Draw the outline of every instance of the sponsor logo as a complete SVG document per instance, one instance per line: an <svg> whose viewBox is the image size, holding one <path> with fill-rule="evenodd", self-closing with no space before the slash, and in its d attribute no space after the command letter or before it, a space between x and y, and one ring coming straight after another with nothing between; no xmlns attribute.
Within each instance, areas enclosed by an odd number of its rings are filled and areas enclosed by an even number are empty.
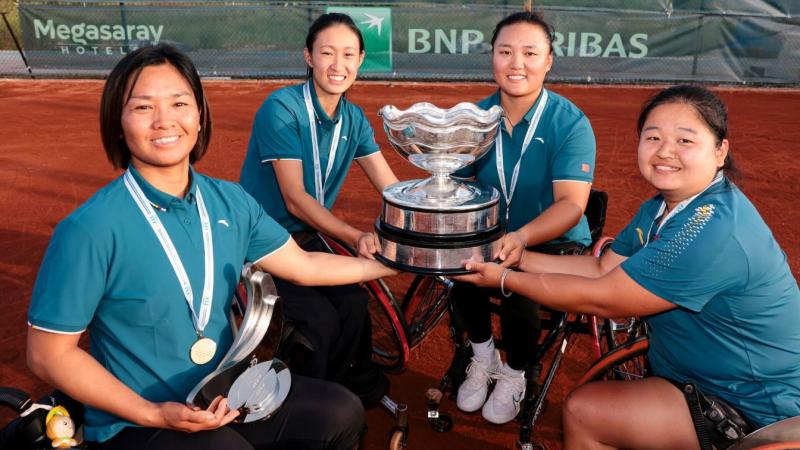
<svg viewBox="0 0 800 450"><path fill-rule="evenodd" d="M392 70L392 29L391 8L375 7L328 7L325 12L336 12L348 14L357 25L363 36L365 49L365 58L360 69L361 72L384 72Z"/></svg>
<svg viewBox="0 0 800 450"><path fill-rule="evenodd" d="M105 54L110 55L123 54L138 47L139 45L156 44L160 41L164 30L164 25L140 24L93 24L84 22L78 23L60 23L51 19L45 20L33 19L33 36L37 41L50 40L60 47L62 54L94 54Z"/></svg>
<svg viewBox="0 0 800 450"><path fill-rule="evenodd" d="M554 32L553 49L556 56L641 58L646 56L649 50L647 45L648 33L635 33L627 36L622 33L609 33L603 34L592 32L576 32L572 31L564 33ZM477 53L491 53L491 46L483 32L477 29L438 29L408 28L408 53L462 54Z"/></svg>

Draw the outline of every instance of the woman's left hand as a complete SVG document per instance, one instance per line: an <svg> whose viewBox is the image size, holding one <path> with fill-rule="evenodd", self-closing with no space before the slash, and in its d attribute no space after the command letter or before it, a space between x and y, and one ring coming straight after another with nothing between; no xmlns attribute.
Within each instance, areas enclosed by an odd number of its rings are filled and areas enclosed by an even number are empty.
<svg viewBox="0 0 800 450"><path fill-rule="evenodd" d="M364 257L370 259L375 259L373 255L375 253L381 251L380 242L376 233L371 232L367 232L360 235L356 243L358 256Z"/></svg>
<svg viewBox="0 0 800 450"><path fill-rule="evenodd" d="M499 258L501 262L500 265L504 267L517 267L521 260L524 251L527 246L527 239L519 232L510 232L505 234L501 240L500 248L495 258Z"/></svg>
<svg viewBox="0 0 800 450"><path fill-rule="evenodd" d="M465 264L466 270L473 271L470 274L454 276L452 278L459 281L471 283L483 287L499 287L501 274L505 269L503 266L492 262L480 262L473 260L468 260Z"/></svg>

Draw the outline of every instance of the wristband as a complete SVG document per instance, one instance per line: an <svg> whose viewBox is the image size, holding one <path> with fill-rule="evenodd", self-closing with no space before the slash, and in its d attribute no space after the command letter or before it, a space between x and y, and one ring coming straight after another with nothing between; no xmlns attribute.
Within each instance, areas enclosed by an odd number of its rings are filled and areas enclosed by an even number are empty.
<svg viewBox="0 0 800 450"><path fill-rule="evenodd" d="M500 277L500 291L503 296L507 298L512 296L514 292L508 291L510 292L506 292L504 286L505 280L507 276L512 270L511 268L505 268L502 273Z"/></svg>

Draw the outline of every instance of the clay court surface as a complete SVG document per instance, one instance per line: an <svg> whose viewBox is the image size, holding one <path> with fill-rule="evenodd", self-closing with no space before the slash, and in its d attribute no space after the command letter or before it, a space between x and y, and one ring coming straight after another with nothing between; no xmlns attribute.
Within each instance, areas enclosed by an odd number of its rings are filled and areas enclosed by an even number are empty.
<svg viewBox="0 0 800 450"><path fill-rule="evenodd" d="M26 312L37 270L55 225L99 188L121 173L113 171L102 150L97 117L102 81L52 81L0 80L0 249L0 385L15 386L39 396L51 389L31 375L25 364ZM722 88L717 90L729 107L731 148L744 177L739 184L760 211L786 253L796 278L800 275L800 189L797 154L800 135L796 112L800 111L800 90L747 90ZM644 200L655 193L640 178L636 164L635 122L640 104L656 87L626 87L553 85L549 88L571 99L590 117L598 142L595 187L609 192L610 200L606 234L616 235ZM458 414L453 400L444 400L441 408L455 417L455 427L445 435L432 432L425 420L424 390L437 384L452 354L444 320L432 335L414 351L407 371L392 377L391 397L410 406L410 449L453 448L512 448L518 433L518 423L490 426L477 414ZM247 81L206 81L215 126L209 153L196 167L208 175L236 181L247 146L252 117L266 95L287 83ZM401 180L423 176L389 148L377 116L378 109L388 103L404 108L422 100L448 107L462 101L477 101L493 91L491 84L414 84L358 82L348 95L351 100L363 107L374 126L379 144ZM585 339L574 340L550 394L548 408L535 429L535 437L549 449L560 448L560 410L562 399L591 360ZM366 231L379 213L380 200L359 168L352 169L334 212ZM391 417L379 408L368 411L368 449L385 448L392 422ZM402 276L389 282L396 295L401 296L410 278ZM11 414L0 412L0 423L5 423Z"/></svg>

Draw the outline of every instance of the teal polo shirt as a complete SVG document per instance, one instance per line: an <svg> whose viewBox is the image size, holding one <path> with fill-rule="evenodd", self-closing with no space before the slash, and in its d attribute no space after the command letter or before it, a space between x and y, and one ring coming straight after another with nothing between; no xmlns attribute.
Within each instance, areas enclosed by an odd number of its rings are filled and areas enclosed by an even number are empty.
<svg viewBox="0 0 800 450"><path fill-rule="evenodd" d="M696 198L683 210L668 220L657 234L655 221L662 199L660 195L643 204L631 222L617 237L612 247L615 252L628 258L620 266L637 283L650 292L676 305L674 309L645 318L650 330L649 360L656 375L682 382L695 382L702 391L720 396L738 409L759 427L800 413L800 291L787 263L786 256L751 202L726 178Z"/></svg>
<svg viewBox="0 0 800 450"><path fill-rule="evenodd" d="M516 231L537 217L554 203L552 183L560 181L592 183L595 164L596 147L594 134L588 119L582 111L570 101L552 91L548 91L548 100L529 146L521 161L517 186L512 198L507 231ZM541 94L532 107L513 128L510 134L502 122L500 131L503 141L505 180L509 190L514 167L520 156L525 135L535 110L541 99ZM487 154L473 164L455 174L459 177L468 178L473 177L482 184L495 187L500 193L501 216L505 217L507 206L503 197L496 165L496 148L494 144ZM590 234L586 218L582 216L579 223L551 243L573 242L588 245L591 241ZM487 109L495 105L500 105L500 90L477 104L480 108Z"/></svg>
<svg viewBox="0 0 800 450"><path fill-rule="evenodd" d="M263 212L262 208L237 184L210 178L192 171L190 192L182 199L157 190L132 169L133 176L155 208L184 264L194 292L195 310L199 312L204 280L204 257L202 233L195 198L195 186L200 187L211 222L214 256L214 284L211 316L204 333L219 345L213 360L203 365L196 365L189 359L189 351L196 338L192 317L176 276L158 239L119 177L94 194L90 199L58 224L48 247L35 284L28 316L30 325L46 331L71 334L89 329L90 354L112 374L144 398L154 402L174 401L183 403L190 390L218 365L232 343L232 331L227 319L231 300L244 261L256 261L285 245L289 239L288 233ZM91 441L106 441L131 423L90 406L86 412L86 438Z"/></svg>
<svg viewBox="0 0 800 450"><path fill-rule="evenodd" d="M257 112L253 124L247 152L240 174L240 183L262 206L267 213L290 232L313 231L311 227L289 213L282 196L271 162L278 159L302 160L304 188L309 195L315 196L313 151L308 116L303 95L303 84L280 89L269 96ZM340 100L335 117L330 119L320 105L312 82L311 95L316 117L314 121L319 142L320 164L325 186L324 206L331 210L353 160L371 155L379 151L372 129L362 109L346 100L344 96ZM329 179L324 180L335 127L338 121L342 121L339 144Z"/></svg>

